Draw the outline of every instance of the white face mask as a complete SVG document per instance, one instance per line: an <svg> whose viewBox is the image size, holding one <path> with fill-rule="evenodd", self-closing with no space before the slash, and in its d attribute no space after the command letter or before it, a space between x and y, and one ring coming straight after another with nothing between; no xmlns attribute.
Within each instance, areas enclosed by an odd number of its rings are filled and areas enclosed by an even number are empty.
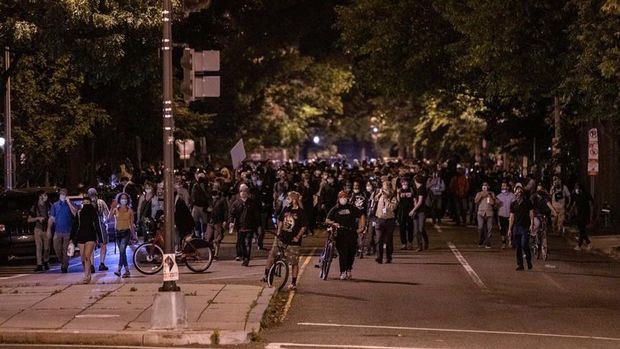
<svg viewBox="0 0 620 349"><path fill-rule="evenodd" d="M145 191L145 193L149 194L152 193L152 188L146 188Z"/></svg>
<svg viewBox="0 0 620 349"><path fill-rule="evenodd" d="M366 189L367 192L372 192L373 191L373 187L371 186L367 186Z"/></svg>
<svg viewBox="0 0 620 349"><path fill-rule="evenodd" d="M357 194L358 193L361 191L357 188L352 190L354 191L353 192Z"/></svg>
<svg viewBox="0 0 620 349"><path fill-rule="evenodd" d="M127 205L128 201L127 199L121 199L120 201L121 205Z"/></svg>
<svg viewBox="0 0 620 349"><path fill-rule="evenodd" d="M482 189L483 191L487 191L488 189L488 187L487 186L483 186Z"/></svg>
<svg viewBox="0 0 620 349"><path fill-rule="evenodd" d="M63 202L66 200L66 195L60 195L59 198L60 201Z"/></svg>
<svg viewBox="0 0 620 349"><path fill-rule="evenodd" d="M402 184L402 188L404 189L408 189L409 185L407 184Z"/></svg>
<svg viewBox="0 0 620 349"><path fill-rule="evenodd" d="M501 192L503 193L505 193L509 190L505 189L502 189Z"/></svg>
<svg viewBox="0 0 620 349"><path fill-rule="evenodd" d="M340 198L339 200L339 204L342 205L346 205L347 203L347 199L345 198Z"/></svg>

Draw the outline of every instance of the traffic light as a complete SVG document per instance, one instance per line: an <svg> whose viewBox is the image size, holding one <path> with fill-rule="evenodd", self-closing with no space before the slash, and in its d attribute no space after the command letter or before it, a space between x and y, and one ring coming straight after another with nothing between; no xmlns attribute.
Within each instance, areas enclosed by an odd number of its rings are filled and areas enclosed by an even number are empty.
<svg viewBox="0 0 620 349"><path fill-rule="evenodd" d="M190 103L198 98L213 97L220 97L220 76L210 74L210 72L218 72L220 69L220 51L196 51L189 48L185 48L181 60L181 65L183 69L183 81L181 85L181 89L186 103Z"/></svg>

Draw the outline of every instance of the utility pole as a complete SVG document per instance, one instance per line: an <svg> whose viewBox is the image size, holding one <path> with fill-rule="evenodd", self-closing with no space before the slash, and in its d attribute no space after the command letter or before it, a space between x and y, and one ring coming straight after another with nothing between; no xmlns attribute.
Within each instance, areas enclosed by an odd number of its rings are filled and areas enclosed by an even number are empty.
<svg viewBox="0 0 620 349"><path fill-rule="evenodd" d="M13 162L12 149L11 116L11 100L10 96L11 92L10 81L10 77L8 77L5 87L4 105L5 127L5 134L4 132L5 142L4 148L5 154L5 191L12 190L14 185L13 180ZM6 72L10 69L10 52L9 47L5 47L4 58L4 68Z"/></svg>
<svg viewBox="0 0 620 349"><path fill-rule="evenodd" d="M163 28L162 48L163 66L163 102L162 106L163 116L163 147L164 169L164 228L165 232L164 245L164 252L174 261L173 233L174 229L174 199L173 182L174 160L174 134L172 69L172 36L171 32L172 10L171 0L163 0L162 18ZM156 329L175 329L187 326L187 312L184 295L174 280L166 280L155 295L151 320L151 328Z"/></svg>

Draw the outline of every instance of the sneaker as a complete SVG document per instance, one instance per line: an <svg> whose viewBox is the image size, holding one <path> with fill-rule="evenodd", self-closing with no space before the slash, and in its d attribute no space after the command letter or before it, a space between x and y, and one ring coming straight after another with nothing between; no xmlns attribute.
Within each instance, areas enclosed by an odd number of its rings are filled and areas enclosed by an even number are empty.
<svg viewBox="0 0 620 349"><path fill-rule="evenodd" d="M375 260L378 264L382 264L383 263L382 259L378 258L375 259Z"/></svg>
<svg viewBox="0 0 620 349"><path fill-rule="evenodd" d="M91 277L89 276L87 277L85 277L82 282L84 284L89 284L91 281Z"/></svg>
<svg viewBox="0 0 620 349"><path fill-rule="evenodd" d="M43 266L41 265L37 265L37 267L33 270L36 272L42 272L43 270Z"/></svg>
<svg viewBox="0 0 620 349"><path fill-rule="evenodd" d="M488 243L485 247L486 249L490 249L491 247L490 243L489 245Z"/></svg>
<svg viewBox="0 0 620 349"><path fill-rule="evenodd" d="M92 275L93 274L95 273L95 268L92 264L90 267L90 271Z"/></svg>
<svg viewBox="0 0 620 349"><path fill-rule="evenodd" d="M574 250L577 251L581 251L581 247L578 245L574 247Z"/></svg>
<svg viewBox="0 0 620 349"><path fill-rule="evenodd" d="M519 271L523 271L524 269L524 267L523 266L519 266L514 270Z"/></svg>
<svg viewBox="0 0 620 349"><path fill-rule="evenodd" d="M345 272L343 272L342 274L341 272L340 279L341 280L346 280L347 278L347 276Z"/></svg>
<svg viewBox="0 0 620 349"><path fill-rule="evenodd" d="M122 278L128 278L130 277L130 273L129 270L126 270L124 274L123 273Z"/></svg>
<svg viewBox="0 0 620 349"><path fill-rule="evenodd" d="M100 264L98 270L101 271L108 271L109 269L105 264L101 263Z"/></svg>
<svg viewBox="0 0 620 349"><path fill-rule="evenodd" d="M419 252L423 251L423 249L420 245L415 251L415 252Z"/></svg>
<svg viewBox="0 0 620 349"><path fill-rule="evenodd" d="M586 245L586 250L589 251L592 249L592 243L590 243Z"/></svg>
<svg viewBox="0 0 620 349"><path fill-rule="evenodd" d="M287 288L289 291L296 290L297 288L297 286L296 285L291 283L292 284L289 284Z"/></svg>
<svg viewBox="0 0 620 349"><path fill-rule="evenodd" d="M352 278L352 273L351 271L347 271L346 274L346 276L347 280L351 280Z"/></svg>
<svg viewBox="0 0 620 349"><path fill-rule="evenodd" d="M501 248L503 251L506 247L506 244L504 243L502 243Z"/></svg>
<svg viewBox="0 0 620 349"><path fill-rule="evenodd" d="M114 273L117 277L121 277L121 270L117 270L119 271L115 271Z"/></svg>
<svg viewBox="0 0 620 349"><path fill-rule="evenodd" d="M392 259L390 258L386 260L386 264L391 264L392 263Z"/></svg>
<svg viewBox="0 0 620 349"><path fill-rule="evenodd" d="M242 263L242 266L248 267L249 265L249 259L244 259Z"/></svg>
<svg viewBox="0 0 620 349"><path fill-rule="evenodd" d="M61 267L61 273L68 273L68 267Z"/></svg>
<svg viewBox="0 0 620 349"><path fill-rule="evenodd" d="M403 250L405 250L409 247L406 245L402 245L400 249Z"/></svg>
<svg viewBox="0 0 620 349"><path fill-rule="evenodd" d="M478 247L481 248L483 247L483 244L478 244Z"/></svg>
<svg viewBox="0 0 620 349"><path fill-rule="evenodd" d="M43 265L44 269L46 270L50 270L49 263L47 262L46 261Z"/></svg>
<svg viewBox="0 0 620 349"><path fill-rule="evenodd" d="M534 267L533 266L531 262L527 264L528 270L530 270Z"/></svg>
<svg viewBox="0 0 620 349"><path fill-rule="evenodd" d="M241 258L240 257L236 257L235 260L236 261L241 261Z"/></svg>

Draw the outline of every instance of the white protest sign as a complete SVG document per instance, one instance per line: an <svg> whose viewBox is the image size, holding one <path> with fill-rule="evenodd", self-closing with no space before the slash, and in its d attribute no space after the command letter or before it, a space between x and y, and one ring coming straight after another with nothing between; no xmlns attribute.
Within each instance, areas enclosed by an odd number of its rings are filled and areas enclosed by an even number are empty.
<svg viewBox="0 0 620 349"><path fill-rule="evenodd" d="M240 139L230 152L231 155L233 168L235 169L239 168L241 164L246 157L246 154L244 146L243 139Z"/></svg>
<svg viewBox="0 0 620 349"><path fill-rule="evenodd" d="M179 281L179 272L177 262L176 264L175 254L164 254L163 259L163 281Z"/></svg>

